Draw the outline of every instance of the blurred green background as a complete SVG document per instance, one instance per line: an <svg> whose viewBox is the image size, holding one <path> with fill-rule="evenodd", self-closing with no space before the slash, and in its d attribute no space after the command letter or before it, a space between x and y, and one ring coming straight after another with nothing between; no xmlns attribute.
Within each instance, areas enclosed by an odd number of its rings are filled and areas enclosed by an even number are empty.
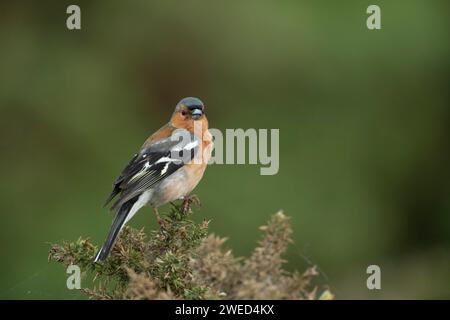
<svg viewBox="0 0 450 320"><path fill-rule="evenodd" d="M259 237L258 227L280 208L292 217L295 239L287 257L291 271L316 264L322 272L320 282L327 283L338 298L450 298L450 183L449 162L450 113L448 92L449 69L449 1L218 1L60 1L8 2L0 4L0 143L1 149L0 298L41 299L78 299L84 296L66 288L66 273L60 265L47 263L48 242L77 239L81 235L91 237L97 243L103 242L113 217L101 207L117 174L149 134L166 122L179 98L198 95L206 104L211 128L280 128L280 172L274 176L260 176L258 165L212 165L195 191L204 204L194 215L195 220L211 219L211 231L230 238L228 244L237 255L248 255ZM366 268L373 263L382 267L382 290L370 292L366 287ZM382 30L370 32L366 27L366 7L377 3L382 9ZM82 14L82 31L66 30L67 5L79 4ZM153 214L149 208L138 214L131 224L148 230L156 227Z"/></svg>

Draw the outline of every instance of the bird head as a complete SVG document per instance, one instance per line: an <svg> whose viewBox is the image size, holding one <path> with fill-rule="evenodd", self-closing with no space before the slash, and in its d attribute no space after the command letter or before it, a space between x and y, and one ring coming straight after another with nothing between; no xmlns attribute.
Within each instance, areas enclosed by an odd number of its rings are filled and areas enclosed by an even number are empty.
<svg viewBox="0 0 450 320"><path fill-rule="evenodd" d="M204 110L205 108L203 103L200 99L193 97L186 97L188 98L183 98L177 105L175 109L175 113L177 113L181 115L183 119L188 119L199 120L204 114Z"/></svg>
<svg viewBox="0 0 450 320"><path fill-rule="evenodd" d="M206 124L206 130L208 125L205 113L205 107L203 103L200 99L193 97L187 97L180 100L176 106L173 114L171 120L172 125L178 128L183 128L187 129L193 127L195 122L202 122L202 126Z"/></svg>

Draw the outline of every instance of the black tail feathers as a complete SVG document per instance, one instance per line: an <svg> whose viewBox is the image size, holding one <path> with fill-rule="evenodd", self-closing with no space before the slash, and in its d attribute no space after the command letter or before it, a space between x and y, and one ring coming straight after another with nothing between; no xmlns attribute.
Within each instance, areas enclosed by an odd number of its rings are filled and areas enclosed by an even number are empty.
<svg viewBox="0 0 450 320"><path fill-rule="evenodd" d="M132 207L136 201L137 197L126 202L121 206L116 215L114 219L109 233L105 242L96 255L93 262L101 262L105 260L108 256L121 230Z"/></svg>

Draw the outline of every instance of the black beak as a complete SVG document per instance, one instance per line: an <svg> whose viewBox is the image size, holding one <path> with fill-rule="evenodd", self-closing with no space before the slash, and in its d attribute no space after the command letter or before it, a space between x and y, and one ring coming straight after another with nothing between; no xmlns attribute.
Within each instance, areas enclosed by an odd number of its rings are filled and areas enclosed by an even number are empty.
<svg viewBox="0 0 450 320"><path fill-rule="evenodd" d="M203 111L200 109L193 109L191 115L192 113L192 118L195 120L199 119L203 114Z"/></svg>

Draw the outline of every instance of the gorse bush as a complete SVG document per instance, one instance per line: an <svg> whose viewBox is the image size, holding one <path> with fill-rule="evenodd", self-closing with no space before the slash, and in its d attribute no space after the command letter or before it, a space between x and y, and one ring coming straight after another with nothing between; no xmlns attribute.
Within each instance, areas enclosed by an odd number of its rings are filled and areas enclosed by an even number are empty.
<svg viewBox="0 0 450 320"><path fill-rule="evenodd" d="M318 298L319 288L313 285L313 280L318 274L313 266L302 273L283 270L284 261L282 257L291 241L292 231L289 218L280 211L271 217L266 226L260 227L264 235L248 259L233 257L232 251L224 246L226 239L208 233L208 221L197 223L193 222L181 207L173 206L169 214L160 216L158 230L151 231L148 236L141 230L137 230L127 226L123 229L108 259L101 264L92 262L97 249L89 240L81 238L74 242L65 242L51 245L48 259L68 266L72 264L80 266L81 270L94 276L93 287L80 289L88 296L95 299L313 299ZM323 298L333 298L327 289L319 296Z"/></svg>

